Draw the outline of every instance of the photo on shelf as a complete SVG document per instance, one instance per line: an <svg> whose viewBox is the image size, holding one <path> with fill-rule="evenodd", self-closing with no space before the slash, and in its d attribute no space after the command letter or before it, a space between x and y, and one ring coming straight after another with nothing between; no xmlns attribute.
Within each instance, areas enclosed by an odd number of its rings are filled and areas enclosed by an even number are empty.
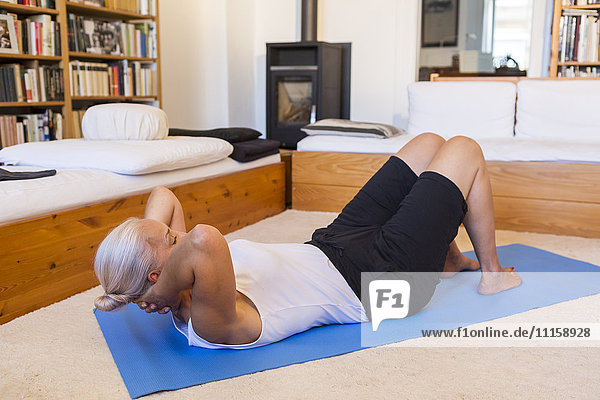
<svg viewBox="0 0 600 400"><path fill-rule="evenodd" d="M89 53L104 54L119 55L122 53L120 45L121 39L119 24L96 20L83 20L85 50Z"/></svg>
<svg viewBox="0 0 600 400"><path fill-rule="evenodd" d="M16 34L15 29L14 18L10 15L0 15L0 53L18 53L18 43Z"/></svg>

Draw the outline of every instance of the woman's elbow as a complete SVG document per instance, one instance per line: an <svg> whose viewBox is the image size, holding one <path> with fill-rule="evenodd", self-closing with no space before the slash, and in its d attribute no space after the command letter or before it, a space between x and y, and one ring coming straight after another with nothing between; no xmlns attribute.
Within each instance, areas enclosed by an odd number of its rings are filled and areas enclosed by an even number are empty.
<svg viewBox="0 0 600 400"><path fill-rule="evenodd" d="M198 224L189 232L191 245L195 247L204 249L209 248L215 245L224 239L219 230L212 226L208 225Z"/></svg>

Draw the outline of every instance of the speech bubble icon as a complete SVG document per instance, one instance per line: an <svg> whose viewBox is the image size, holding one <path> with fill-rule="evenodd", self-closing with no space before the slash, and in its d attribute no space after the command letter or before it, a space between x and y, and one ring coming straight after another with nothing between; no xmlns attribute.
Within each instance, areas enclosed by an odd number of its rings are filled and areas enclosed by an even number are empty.
<svg viewBox="0 0 600 400"><path fill-rule="evenodd" d="M369 292L371 311L372 330L376 332L381 322L386 319L400 319L406 317L409 311L410 291L410 283L404 280L374 280L369 283Z"/></svg>

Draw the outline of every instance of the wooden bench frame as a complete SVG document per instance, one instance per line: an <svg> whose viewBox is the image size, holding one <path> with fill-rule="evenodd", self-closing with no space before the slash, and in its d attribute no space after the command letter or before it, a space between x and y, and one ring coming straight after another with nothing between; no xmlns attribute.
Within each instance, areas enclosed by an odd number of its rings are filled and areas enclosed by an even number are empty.
<svg viewBox="0 0 600 400"><path fill-rule="evenodd" d="M496 228L501 229L600 238L600 164L559 163L555 162L501 162L489 161L488 166L494 199ZM388 159L390 155L354 153L311 152L294 152L292 160L292 209L339 212L381 165ZM430 81L502 81L516 83L524 79L547 80L564 80L564 78L552 78L502 77L441 77L437 74L431 74Z"/></svg>
<svg viewBox="0 0 600 400"><path fill-rule="evenodd" d="M61 300L97 285L97 281L93 271L93 259L97 246L109 231L125 219L132 216L142 217L149 193L104 202L85 207L0 226L0 325L26 313ZM183 204L188 229L199 223L214 225L224 234L281 212L285 209L285 165L280 163L206 179L171 188Z"/></svg>
<svg viewBox="0 0 600 400"><path fill-rule="evenodd" d="M600 239L600 164L586 164L543 162L493 162L487 162L494 199L496 229L579 236ZM386 160L391 155L357 153L303 152L294 151L292 158L292 209L339 212Z"/></svg>

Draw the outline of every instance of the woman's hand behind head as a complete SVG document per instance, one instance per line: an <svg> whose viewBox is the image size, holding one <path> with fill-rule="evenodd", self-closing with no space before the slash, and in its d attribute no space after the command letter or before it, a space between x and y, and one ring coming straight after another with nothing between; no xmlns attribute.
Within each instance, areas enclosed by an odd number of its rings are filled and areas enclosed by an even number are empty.
<svg viewBox="0 0 600 400"><path fill-rule="evenodd" d="M177 297L166 297L158 294L156 288L156 284L155 286L150 287L147 292L138 298L134 300L137 305L148 313L157 312L161 314L169 313L168 312L177 308Z"/></svg>

